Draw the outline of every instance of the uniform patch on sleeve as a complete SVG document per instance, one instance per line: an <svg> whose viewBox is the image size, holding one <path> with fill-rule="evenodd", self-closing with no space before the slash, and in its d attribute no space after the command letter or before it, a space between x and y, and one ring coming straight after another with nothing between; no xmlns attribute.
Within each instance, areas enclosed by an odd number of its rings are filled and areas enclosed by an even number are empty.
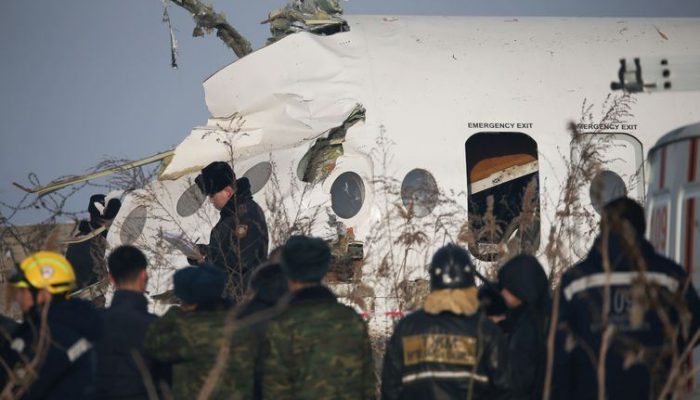
<svg viewBox="0 0 700 400"><path fill-rule="evenodd" d="M239 238L243 238L247 236L248 230L248 225L242 224L238 224L235 231L237 237Z"/></svg>
<svg viewBox="0 0 700 400"><path fill-rule="evenodd" d="M402 338L404 362L406 366L422 363L441 363L459 365L474 365L476 362L476 339L472 337L467 336L440 334L427 334L421 335L410 336Z"/></svg>

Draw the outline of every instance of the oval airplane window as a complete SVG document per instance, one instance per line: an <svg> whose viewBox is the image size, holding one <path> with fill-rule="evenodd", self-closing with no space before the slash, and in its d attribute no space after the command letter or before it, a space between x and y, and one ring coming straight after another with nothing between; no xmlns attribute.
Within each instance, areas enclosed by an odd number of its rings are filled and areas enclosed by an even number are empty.
<svg viewBox="0 0 700 400"><path fill-rule="evenodd" d="M423 169L412 169L405 177L401 186L401 196L403 204L407 209L412 209L415 217L423 217L431 213L437 203L438 197L438 190L436 182L431 173Z"/></svg>
<svg viewBox="0 0 700 400"><path fill-rule="evenodd" d="M251 187L251 193L254 194L258 192L263 188L270 178L272 173L272 163L265 161L257 164L252 167L245 172L243 176L249 179Z"/></svg>
<svg viewBox="0 0 700 400"><path fill-rule="evenodd" d="M359 212L364 202L365 192L364 184L361 177L357 174L353 172L346 172L339 175L333 183L331 187L331 198L332 208L336 215L345 219L351 218Z"/></svg>
<svg viewBox="0 0 700 400"><path fill-rule="evenodd" d="M145 226L147 215L147 207L140 205L131 211L122 223L120 233L120 237L122 244L132 244L140 236Z"/></svg>
<svg viewBox="0 0 700 400"><path fill-rule="evenodd" d="M592 206L600 215L600 213L606 204L616 199L627 195L627 188L622 178L615 172L608 170L602 170L592 179L589 191Z"/></svg>
<svg viewBox="0 0 700 400"><path fill-rule="evenodd" d="M176 207L177 214L183 217L188 217L196 213L201 207L206 199L206 195L202 192L196 183L185 190L178 200Z"/></svg>

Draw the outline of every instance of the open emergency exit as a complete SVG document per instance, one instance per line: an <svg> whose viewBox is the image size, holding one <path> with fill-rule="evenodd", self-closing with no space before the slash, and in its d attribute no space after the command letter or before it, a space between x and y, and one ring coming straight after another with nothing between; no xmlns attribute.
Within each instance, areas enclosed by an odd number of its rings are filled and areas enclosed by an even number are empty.
<svg viewBox="0 0 700 400"><path fill-rule="evenodd" d="M490 260L497 256L499 244L515 240L520 240L521 249L529 253L536 251L539 246L540 227L539 214L539 170L537 144L529 135L516 132L480 132L470 137L465 144L468 193L468 209L471 229L475 232L475 243L470 245L470 251L479 259Z"/></svg>

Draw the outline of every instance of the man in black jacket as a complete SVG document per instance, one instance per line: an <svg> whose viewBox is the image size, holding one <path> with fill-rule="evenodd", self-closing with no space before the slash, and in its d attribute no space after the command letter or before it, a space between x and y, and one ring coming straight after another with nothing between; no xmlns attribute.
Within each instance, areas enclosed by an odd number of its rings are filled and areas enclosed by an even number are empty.
<svg viewBox="0 0 700 400"><path fill-rule="evenodd" d="M474 267L466 250L454 244L450 244L436 251L430 264L431 292L422 309L408 315L399 321L388 344L383 365L381 395L384 400L404 399L493 399L502 397L507 391L507 371L505 363L505 345L499 329L480 312L473 272Z"/></svg>
<svg viewBox="0 0 700 400"><path fill-rule="evenodd" d="M505 314L506 319L499 325L504 331L508 344L508 365L511 394L510 398L514 400L541 400L546 366L546 338L548 329L550 301L549 284L545 271L536 258L530 255L520 254L507 261L498 271L498 281L504 301L508 309Z"/></svg>
<svg viewBox="0 0 700 400"><path fill-rule="evenodd" d="M557 341L555 352L553 387L553 399L598 399L602 395L609 399L659 399L665 386L684 387L688 383L668 378L679 379L684 373L671 373L671 368L681 367L685 362L684 358L673 360L682 353L697 330L700 319L700 300L689 278L681 266L655 252L651 244L644 239L645 223L644 212L641 206L629 198L620 198L606 205L602 215L601 234L596 240L587 257L564 274L560 283ZM601 371L605 368L604 382L599 382L597 374ZM604 357L603 362L595 361L602 353ZM598 384L604 384L601 391Z"/></svg>
<svg viewBox="0 0 700 400"><path fill-rule="evenodd" d="M11 372L2 367L0 374L9 374L0 381L10 384L4 388L7 398L28 400L33 399L73 399L77 400L94 398L95 368L96 358L94 347L102 332L102 325L98 313L90 303L79 299L68 298L68 294L75 284L75 275L71 265L61 254L47 251L42 251L33 254L22 261L17 271L10 279L15 289L15 298L23 313L24 321L13 333L9 347L0 348L0 357Z"/></svg>
<svg viewBox="0 0 700 400"><path fill-rule="evenodd" d="M209 244L206 248L206 254L197 263L205 261L226 271L228 276L227 293L234 300L240 299L245 291L245 283L250 272L267 258L268 242L268 231L264 213L258 204L253 200L248 179L244 177L237 181L234 173L229 163L217 161L206 166L196 180L199 187L208 197L210 201L220 213L220 219L211 232Z"/></svg>
<svg viewBox="0 0 700 400"><path fill-rule="evenodd" d="M88 209L90 220L80 220L78 228L78 233L75 239L80 241L68 245L65 256L73 267L76 275L76 288L80 289L101 281L107 277L107 271L105 259L107 230L111 221L117 214L121 206L120 199L112 198L107 203L105 194L97 194L90 197Z"/></svg>
<svg viewBox="0 0 700 400"><path fill-rule="evenodd" d="M143 353L143 343L146 331L150 324L158 318L154 315L149 313L147 309L148 302L144 294L148 280L146 256L138 249L127 245L116 248L108 257L109 278L116 288L110 308L106 309L102 314L105 330L103 338L98 345L97 394L100 399L149 399L145 383L145 379L153 379L155 387L158 387L158 382L166 378L164 368L156 363ZM144 369L152 375L148 378L139 368L139 364Z"/></svg>

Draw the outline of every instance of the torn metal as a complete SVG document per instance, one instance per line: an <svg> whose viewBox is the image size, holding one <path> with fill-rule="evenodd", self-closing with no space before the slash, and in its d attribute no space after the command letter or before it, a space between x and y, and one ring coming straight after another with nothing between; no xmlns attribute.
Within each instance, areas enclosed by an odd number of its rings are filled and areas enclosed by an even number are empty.
<svg viewBox="0 0 700 400"><path fill-rule="evenodd" d="M173 180L197 171L213 161L236 161L256 155L297 147L320 138L329 139L319 146L323 152L337 151L337 141L343 135L333 129L343 126L348 129L365 110L357 104L365 105L366 59L361 56L366 51L365 44L361 38L350 38L345 35L321 36L301 32L251 54L231 64L210 77L204 84L206 102L211 115L205 126L196 127L183 142L178 145L172 160L159 176L159 180ZM296 60L292 63L279 62L280 60Z"/></svg>
<svg viewBox="0 0 700 400"><path fill-rule="evenodd" d="M269 13L268 18L260 23L269 23L272 36L267 39L267 44L271 44L288 35L303 31L323 35L328 35L349 30L348 24L341 16L343 12L338 0L292 0L283 8L277 9Z"/></svg>
<svg viewBox="0 0 700 400"><path fill-rule="evenodd" d="M299 163L298 175L301 180L305 182L312 183L325 179L335 168L336 160L344 154L343 145L348 129L360 120L365 121L365 110L363 106L358 104L352 112L340 126L331 129L326 137L317 139L316 141Z"/></svg>

